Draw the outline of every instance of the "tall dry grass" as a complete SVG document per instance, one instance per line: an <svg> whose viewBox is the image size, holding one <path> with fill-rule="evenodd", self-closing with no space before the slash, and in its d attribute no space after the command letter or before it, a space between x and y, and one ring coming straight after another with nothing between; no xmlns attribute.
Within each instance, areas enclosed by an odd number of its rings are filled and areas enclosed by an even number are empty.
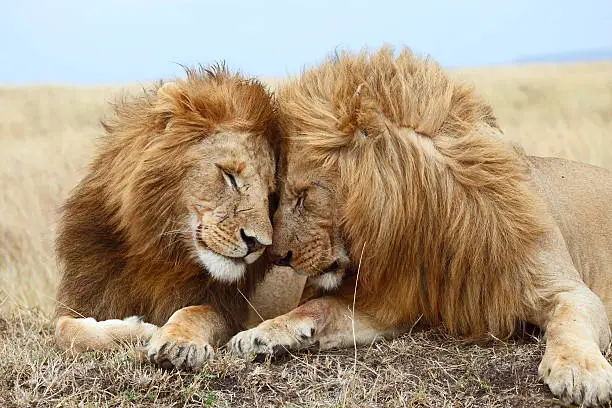
<svg viewBox="0 0 612 408"><path fill-rule="evenodd" d="M96 138L103 135L98 121L110 112L109 103L122 91L120 87L102 87L96 88L43 86L39 87L0 87L0 274L1 308L38 307L45 313L51 312L58 273L52 250L56 215L59 206L82 175L91 157ZM525 66L462 70L453 72L460 79L474 84L481 95L493 105L506 136L521 143L530 154L564 157L612 168L612 62L603 63L539 66ZM133 93L137 86L129 86Z"/></svg>
<svg viewBox="0 0 612 408"><path fill-rule="evenodd" d="M99 120L109 112L110 103L121 88L105 87L88 88L43 86L39 87L0 87L0 290L7 299L4 303L4 308L23 307L39 307L46 311L52 310L55 287L58 279L58 272L52 249L56 217L60 203L79 180L92 154L95 141L102 133Z"/></svg>
<svg viewBox="0 0 612 408"><path fill-rule="evenodd" d="M462 70L455 73L458 78L473 83L480 94L492 105L506 136L521 143L528 153L534 155L563 157L605 167L612 168L612 62L585 64L526 66L515 66L480 69Z"/></svg>

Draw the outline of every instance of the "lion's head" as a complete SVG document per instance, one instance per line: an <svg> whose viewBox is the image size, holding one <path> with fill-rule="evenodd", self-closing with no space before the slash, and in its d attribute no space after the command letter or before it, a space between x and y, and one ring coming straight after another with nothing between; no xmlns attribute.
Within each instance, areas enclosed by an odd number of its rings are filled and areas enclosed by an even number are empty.
<svg viewBox="0 0 612 408"><path fill-rule="evenodd" d="M383 322L409 321L420 315L432 323L442 320L451 331L475 333L490 329L497 333L505 333L514 327L514 317L521 312L519 288L504 284L515 272L529 274L529 265L535 264L533 249L541 231L534 198L525 185L526 167L518 152L503 140L490 107L475 96L472 88L452 81L434 61L417 58L406 48L398 57L387 47L376 53L341 54L282 86L276 94L283 131L279 177L280 205L274 217L275 228L272 253L276 263L289 266L307 275L324 289L354 294L355 273L360 265L357 302ZM514 312L503 314L497 312L509 308Z"/></svg>
<svg viewBox="0 0 612 408"><path fill-rule="evenodd" d="M187 305L208 305L223 315L234 331L243 326L247 312L247 301L235 296L237 289L248 297L268 270L268 257L261 255L272 240L270 194L275 190L275 171L278 153L279 123L271 96L259 82L231 73L223 66L187 70L187 77L121 101L115 105L114 114L104 125L108 134L103 138L88 172L75 189L63 207L55 249L64 274L58 290L58 315L83 315L101 320L138 315L155 324L162 324L177 310Z"/></svg>
<svg viewBox="0 0 612 408"><path fill-rule="evenodd" d="M290 143L286 143L278 175L283 181L281 189L279 206L274 217L275 233L273 251L273 258L277 264L291 267L299 273L307 275L313 283L325 289L334 289L340 284L345 270L350 267L351 262L341 226L342 211L338 204L342 198L337 182L338 176L336 169L325 169L315 165L302 155L301 149L297 148Z"/></svg>
<svg viewBox="0 0 612 408"><path fill-rule="evenodd" d="M272 240L272 228L270 220L269 195L274 191L275 154L277 131L276 116L268 93L259 83L232 75L221 66L208 70L188 71L187 79L164 84L153 94L134 102L118 106L115 122L105 125L112 141L106 153L110 159L111 185L106 186L117 209L116 215L132 247L144 252L153 247L156 254L168 254L174 261L192 257L205 266L211 275L220 281L233 282L242 278L248 264L255 262Z"/></svg>

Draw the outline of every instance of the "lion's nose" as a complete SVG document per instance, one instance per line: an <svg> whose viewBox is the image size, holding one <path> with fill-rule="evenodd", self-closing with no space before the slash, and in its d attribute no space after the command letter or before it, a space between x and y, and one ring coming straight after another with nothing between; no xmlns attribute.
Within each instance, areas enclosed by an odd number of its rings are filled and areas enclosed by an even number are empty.
<svg viewBox="0 0 612 408"><path fill-rule="evenodd" d="M274 257L273 262L275 265L280 266L291 266L292 260L292 251L288 251L283 257Z"/></svg>
<svg viewBox="0 0 612 408"><path fill-rule="evenodd" d="M247 255L251 253L255 252L267 246L261 243L260 243L256 237L253 237L246 234L242 228L240 232L242 240L244 241L247 247Z"/></svg>

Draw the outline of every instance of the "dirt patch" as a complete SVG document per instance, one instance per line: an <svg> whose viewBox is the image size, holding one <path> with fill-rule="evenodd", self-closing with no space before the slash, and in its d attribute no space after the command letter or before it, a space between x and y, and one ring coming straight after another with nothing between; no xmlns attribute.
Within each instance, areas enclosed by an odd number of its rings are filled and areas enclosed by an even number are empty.
<svg viewBox="0 0 612 408"><path fill-rule="evenodd" d="M233 407L477 407L547 407L566 406L553 398L546 386L537 381L537 366L544 350L543 344L535 337L528 336L509 342L494 342L487 344L466 344L450 338L435 330L418 332L390 341L383 341L357 349L357 360L353 349L321 352L311 350L260 363L250 362L235 358L220 350L215 359L198 374L167 372L138 361L135 350L109 353L88 353L76 356L65 355L54 347L52 329L46 317L32 313L23 313L16 317L5 317L5 330L0 331L0 407L54 406Z"/></svg>

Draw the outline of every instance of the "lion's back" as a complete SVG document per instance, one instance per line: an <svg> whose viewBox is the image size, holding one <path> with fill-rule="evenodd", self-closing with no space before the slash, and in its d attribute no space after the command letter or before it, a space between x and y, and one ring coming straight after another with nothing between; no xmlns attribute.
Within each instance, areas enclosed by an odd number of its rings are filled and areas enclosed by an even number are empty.
<svg viewBox="0 0 612 408"><path fill-rule="evenodd" d="M612 299L612 217L612 171L583 163L557 158L529 157L534 187L545 200L549 210L562 234L575 266L581 274L582 279L599 295L605 299Z"/></svg>

